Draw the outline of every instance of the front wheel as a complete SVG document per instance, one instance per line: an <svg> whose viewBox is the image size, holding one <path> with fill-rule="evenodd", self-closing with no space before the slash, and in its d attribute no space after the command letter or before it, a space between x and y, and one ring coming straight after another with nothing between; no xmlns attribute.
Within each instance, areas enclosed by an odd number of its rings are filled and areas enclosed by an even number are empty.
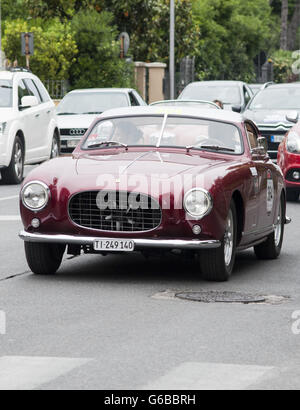
<svg viewBox="0 0 300 410"><path fill-rule="evenodd" d="M261 260L268 260L277 259L281 252L283 242L285 222L286 215L285 208L286 209L284 196L282 194L280 201L277 219L276 219L274 232L268 236L267 240L261 244L254 247L255 253L257 258Z"/></svg>
<svg viewBox="0 0 300 410"><path fill-rule="evenodd" d="M14 142L13 150L12 155L11 161L8 168L4 169L1 174L3 183L6 184L20 184L23 179L24 167L24 163L25 153L23 144L20 138L17 136Z"/></svg>
<svg viewBox="0 0 300 410"><path fill-rule="evenodd" d="M228 281L232 273L234 267L236 254L237 234L237 215L234 201L231 201L229 213L226 222L225 233L221 243L221 247L214 249L200 252L200 264L203 278L208 281L214 281L221 282Z"/></svg>
<svg viewBox="0 0 300 410"><path fill-rule="evenodd" d="M51 275L55 274L61 265L63 256L66 248L64 245L43 243L35 243L25 242L25 251L27 262L31 270L34 274L41 275Z"/></svg>
<svg viewBox="0 0 300 410"><path fill-rule="evenodd" d="M60 143L59 138L56 132L53 137L51 149L51 152L50 159L53 159L59 157L60 153Z"/></svg>

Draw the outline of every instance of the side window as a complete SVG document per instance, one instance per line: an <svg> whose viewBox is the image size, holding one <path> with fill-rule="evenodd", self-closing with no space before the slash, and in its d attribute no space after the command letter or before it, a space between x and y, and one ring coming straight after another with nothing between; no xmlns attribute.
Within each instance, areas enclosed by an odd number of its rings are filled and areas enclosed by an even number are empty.
<svg viewBox="0 0 300 410"><path fill-rule="evenodd" d="M244 93L246 106L248 104L251 98L251 96L247 89L244 87Z"/></svg>
<svg viewBox="0 0 300 410"><path fill-rule="evenodd" d="M29 96L31 95L25 84L23 80L21 80L18 85L18 103L20 107L22 103L22 98L25 96Z"/></svg>
<svg viewBox="0 0 300 410"><path fill-rule="evenodd" d="M29 91L30 95L35 96L38 100L40 104L42 101L40 93L39 93L37 88L34 83L31 79L25 79L24 81Z"/></svg>
<svg viewBox="0 0 300 410"><path fill-rule="evenodd" d="M257 148L258 146L258 136L255 129L250 125L252 124L247 123L246 126L247 133L250 146L251 150Z"/></svg>
<svg viewBox="0 0 300 410"><path fill-rule="evenodd" d="M138 106L140 105L137 100L133 93L131 91L129 94L131 106Z"/></svg>
<svg viewBox="0 0 300 410"><path fill-rule="evenodd" d="M42 102L49 102L51 99L48 92L46 88L43 84L39 79L36 79L35 83L41 96Z"/></svg>

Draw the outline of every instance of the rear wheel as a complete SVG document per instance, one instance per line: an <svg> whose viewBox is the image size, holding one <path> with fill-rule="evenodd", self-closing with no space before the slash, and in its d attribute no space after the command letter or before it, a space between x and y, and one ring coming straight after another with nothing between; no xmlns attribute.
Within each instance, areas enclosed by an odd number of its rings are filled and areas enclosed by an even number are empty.
<svg viewBox="0 0 300 410"><path fill-rule="evenodd" d="M287 200L291 202L297 202L299 198L299 191L297 190L291 189L287 189Z"/></svg>
<svg viewBox="0 0 300 410"><path fill-rule="evenodd" d="M24 163L25 153L23 144L20 138L17 136L14 143L11 161L8 167L1 172L2 179L3 183L8 184L19 184L23 181Z"/></svg>
<svg viewBox="0 0 300 410"><path fill-rule="evenodd" d="M55 274L61 265L66 246L62 245L43 243L35 243L25 242L25 251L27 262L31 270L34 274L43 275L51 275Z"/></svg>
<svg viewBox="0 0 300 410"><path fill-rule="evenodd" d="M277 219L275 223L275 228L273 233L269 235L266 241L259 245L254 247L255 253L258 259L263 260L268 260L277 259L281 252L284 234L285 220L285 200L282 194L280 202Z"/></svg>
<svg viewBox="0 0 300 410"><path fill-rule="evenodd" d="M226 222L225 234L221 242L221 247L215 249L204 251L200 253L200 263L203 279L210 281L216 281L220 282L229 280L233 270L235 262L237 237L237 215L234 201L232 200L228 216Z"/></svg>

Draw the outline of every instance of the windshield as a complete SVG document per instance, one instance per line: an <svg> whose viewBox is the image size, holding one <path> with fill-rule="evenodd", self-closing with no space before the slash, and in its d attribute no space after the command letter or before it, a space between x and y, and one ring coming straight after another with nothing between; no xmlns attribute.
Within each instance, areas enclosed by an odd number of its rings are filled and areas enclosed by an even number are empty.
<svg viewBox="0 0 300 410"><path fill-rule="evenodd" d="M279 87L281 88L268 88L262 91L254 97L253 101L249 107L250 110L300 110L300 87L289 87L285 88Z"/></svg>
<svg viewBox="0 0 300 410"><path fill-rule="evenodd" d="M157 105L164 106L180 106L182 107L189 106L197 108L210 109L219 109L219 107L215 104L211 102L203 101L194 101L176 100L172 100L168 101L165 101L157 102L150 104L153 106L159 106Z"/></svg>
<svg viewBox="0 0 300 410"><path fill-rule="evenodd" d="M6 80L0 80L0 106L1 108L12 107L12 81Z"/></svg>
<svg viewBox="0 0 300 410"><path fill-rule="evenodd" d="M196 100L194 99L210 101L221 100L223 104L237 105L241 105L241 99L239 87L235 86L210 85L206 85L195 85L187 87L183 92L180 97L180 99L191 99Z"/></svg>
<svg viewBox="0 0 300 410"><path fill-rule="evenodd" d="M64 115L87 114L98 114L110 109L125 107L129 105L126 93L98 92L100 93L92 92L84 92L82 93L70 93L62 100L57 109L58 115Z"/></svg>
<svg viewBox="0 0 300 410"><path fill-rule="evenodd" d="M192 148L212 151L223 151L229 153L242 154L243 150L243 146L240 132L236 126L231 124L209 120L205 120L173 115L165 116L161 115L155 116L146 116L126 117L103 120L97 123L88 136L83 145L83 149L95 149L120 146L121 147L135 146L166 147Z"/></svg>

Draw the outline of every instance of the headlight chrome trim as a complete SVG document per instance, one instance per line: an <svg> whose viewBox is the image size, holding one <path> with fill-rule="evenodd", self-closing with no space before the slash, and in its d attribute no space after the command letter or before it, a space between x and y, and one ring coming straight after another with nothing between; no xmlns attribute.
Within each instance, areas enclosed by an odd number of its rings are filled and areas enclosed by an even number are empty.
<svg viewBox="0 0 300 410"><path fill-rule="evenodd" d="M47 207L51 198L51 193L50 189L48 185L41 181L33 180L35 181L31 181L24 185L21 191L20 195L21 201L24 207L32 212L39 212ZM25 191L30 185L38 185L42 186L45 190L47 194L47 200L44 205L38 208L33 208L27 205L24 199L24 195Z"/></svg>
<svg viewBox="0 0 300 410"><path fill-rule="evenodd" d="M187 214L196 220L202 220L202 219L210 214L213 208L213 199L209 191L206 190L202 188L193 188L186 192L184 196L183 203L184 209ZM189 195L193 192L196 192L194 191L199 191L203 193L207 196L210 205L207 211L202 215L201 216L190 213L187 209L186 204L186 200Z"/></svg>

